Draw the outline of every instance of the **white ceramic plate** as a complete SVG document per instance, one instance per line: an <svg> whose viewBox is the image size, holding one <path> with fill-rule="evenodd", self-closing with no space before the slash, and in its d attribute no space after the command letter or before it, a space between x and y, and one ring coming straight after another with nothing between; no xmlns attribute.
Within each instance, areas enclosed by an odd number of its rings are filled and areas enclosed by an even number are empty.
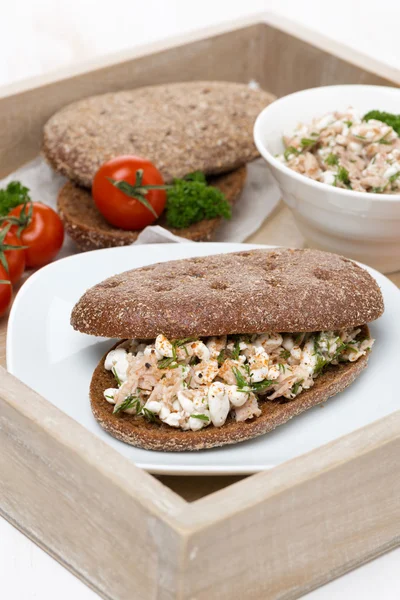
<svg viewBox="0 0 400 600"><path fill-rule="evenodd" d="M7 346L7 366L9 371L52 403L141 467L153 473L176 474L246 474L270 468L368 424L398 409L398 387L394 377L398 370L398 352L400 336L400 291L384 276L370 269L382 288L386 306L385 314L370 327L376 341L368 368L351 387L322 406L317 406L265 436L233 446L190 453L170 453L152 452L134 448L115 439L103 431L92 416L88 396L89 383L95 366L113 341L89 336L75 332L69 324L70 312L75 303L87 288L113 274L136 267L167 260L235 251L257 246L209 243L205 244L164 244L126 247L95 251L62 259L40 270L25 283L16 297L9 320Z"/></svg>

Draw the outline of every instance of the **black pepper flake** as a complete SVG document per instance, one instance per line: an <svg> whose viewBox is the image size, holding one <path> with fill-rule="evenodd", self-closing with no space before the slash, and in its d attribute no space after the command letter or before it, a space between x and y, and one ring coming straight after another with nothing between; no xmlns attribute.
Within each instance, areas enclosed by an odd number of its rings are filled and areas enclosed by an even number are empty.
<svg viewBox="0 0 400 600"><path fill-rule="evenodd" d="M151 366L151 364L147 362L146 361L145 366L148 370Z"/></svg>
<svg viewBox="0 0 400 600"><path fill-rule="evenodd" d="M202 373L199 373L198 376L200 379L204 376L203 375Z"/></svg>

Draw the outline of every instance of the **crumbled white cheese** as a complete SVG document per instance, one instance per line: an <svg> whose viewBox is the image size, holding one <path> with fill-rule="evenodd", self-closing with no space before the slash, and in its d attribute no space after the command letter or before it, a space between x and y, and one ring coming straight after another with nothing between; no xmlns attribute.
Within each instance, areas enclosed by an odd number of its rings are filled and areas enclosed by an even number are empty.
<svg viewBox="0 0 400 600"><path fill-rule="evenodd" d="M291 334L267 333L248 335L214 337L203 340L189 340L173 341L160 334L153 343L125 342L108 354L105 361L105 369L113 371L118 387L104 390L104 398L115 406L116 413L120 410L141 418L158 419L169 426L186 430L197 431L212 424L217 427L223 426L229 416L237 421L255 418L260 414L257 398L265 396L272 400L281 396L291 400L304 390L313 386L314 380L325 365L343 360L355 361L372 347L373 339L359 340L360 328L347 331Z"/></svg>
<svg viewBox="0 0 400 600"><path fill-rule="evenodd" d="M330 113L322 117L314 119L309 125L301 124L291 134L283 136L286 151L278 156L279 160L298 173L325 184L357 191L390 194L400 194L400 161L400 136L392 127L378 120L363 121L361 114L351 107L345 111Z"/></svg>

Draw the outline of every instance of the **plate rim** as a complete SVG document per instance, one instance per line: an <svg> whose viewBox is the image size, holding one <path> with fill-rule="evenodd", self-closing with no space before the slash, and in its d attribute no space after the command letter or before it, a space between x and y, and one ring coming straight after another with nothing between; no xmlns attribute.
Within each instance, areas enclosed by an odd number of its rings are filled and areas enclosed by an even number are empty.
<svg viewBox="0 0 400 600"><path fill-rule="evenodd" d="M274 468L275 464L263 464L251 465L247 464L223 465L173 465L166 465L155 463L145 463L126 457L138 467L154 475L189 476L207 476L234 475L241 476L250 475ZM32 274L23 284L17 294L10 312L7 326L6 359L7 370L21 382L15 371L13 344L15 343L13 331L16 320L19 313L19 304L29 291L30 286L53 269L58 269L68 261L72 262L82 258L82 252L62 258L53 262ZM272 249L283 246L264 244L259 244L227 242L204 242L200 245L213 248L231 246L235 247L225 253L240 251L240 248L267 249ZM151 247L161 251L166 244L154 243L149 244L125 246L93 250L83 254L85 259L105 252L110 253L126 252L128 248L140 253L141 246ZM361 263L356 263L364 268L376 279L384 278L386 285L390 284L391 290L400 295L400 289L389 279L383 274L368 266ZM180 247L185 246L194 249L198 244L182 243L171 243L167 245ZM79 421L75 420L91 434L96 434ZM180 260L180 258L166 258L163 262L170 260ZM65 414L69 414L60 408L58 409ZM55 405L48 399L44 398L49 403ZM185 456L192 452L185 452ZM219 252L211 252L211 255ZM354 428L355 432L359 427Z"/></svg>

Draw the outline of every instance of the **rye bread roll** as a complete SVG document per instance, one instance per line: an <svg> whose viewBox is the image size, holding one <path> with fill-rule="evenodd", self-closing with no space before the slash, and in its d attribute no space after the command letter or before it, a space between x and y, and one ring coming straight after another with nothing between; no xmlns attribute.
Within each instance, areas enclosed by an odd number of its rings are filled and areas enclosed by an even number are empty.
<svg viewBox="0 0 400 600"><path fill-rule="evenodd" d="M141 231L128 231L115 227L108 223L96 207L89 190L68 182L61 189L58 196L58 211L68 234L74 241L80 250L84 251L132 244L137 238ZM229 203L233 205L239 198L244 186L246 178L246 167L242 166L232 172L208 178L208 183L221 190ZM211 240L215 232L223 219L217 218L201 221L183 229L176 229L168 226L164 214L154 223L160 225L175 234L193 241L207 241Z"/></svg>
<svg viewBox="0 0 400 600"><path fill-rule="evenodd" d="M135 269L109 278L88 290L74 307L71 317L72 326L83 333L112 338L134 338L151 339L162 333L170 339L240 333L280 332L306 332L344 329L363 325L379 317L384 309L382 294L376 282L367 271L348 259L337 255L311 249L293 249L279 248L274 250L262 249L166 262Z"/></svg>
<svg viewBox="0 0 400 600"><path fill-rule="evenodd" d="M95 418L103 429L121 441L143 449L162 451L189 451L205 449L242 442L267 433L310 408L325 401L341 392L353 382L367 365L369 353L356 361L328 367L326 371L316 379L313 387L302 392L292 400L271 400L259 398L258 403L261 412L261 416L245 421L237 422L231 417L220 427L209 426L198 431L185 431L171 427L161 422L148 422L144 418L124 413L113 414L113 406L104 398L103 391L115 385L113 374L104 368L105 355L99 363L93 375L90 387L91 408ZM369 337L368 326L363 326L362 333L365 337Z"/></svg>
<svg viewBox="0 0 400 600"><path fill-rule="evenodd" d="M199 169L206 174L217 174L233 170L257 157L258 153L253 141L253 127L256 117L264 107L274 100L273 96L261 90L254 90L244 84L228 82L184 82L145 87L127 91L114 92L81 100L67 106L51 117L44 127L43 154L53 168L81 186L90 188L95 174L101 164L117 156L129 154L145 157L153 162L162 173L166 182Z"/></svg>

